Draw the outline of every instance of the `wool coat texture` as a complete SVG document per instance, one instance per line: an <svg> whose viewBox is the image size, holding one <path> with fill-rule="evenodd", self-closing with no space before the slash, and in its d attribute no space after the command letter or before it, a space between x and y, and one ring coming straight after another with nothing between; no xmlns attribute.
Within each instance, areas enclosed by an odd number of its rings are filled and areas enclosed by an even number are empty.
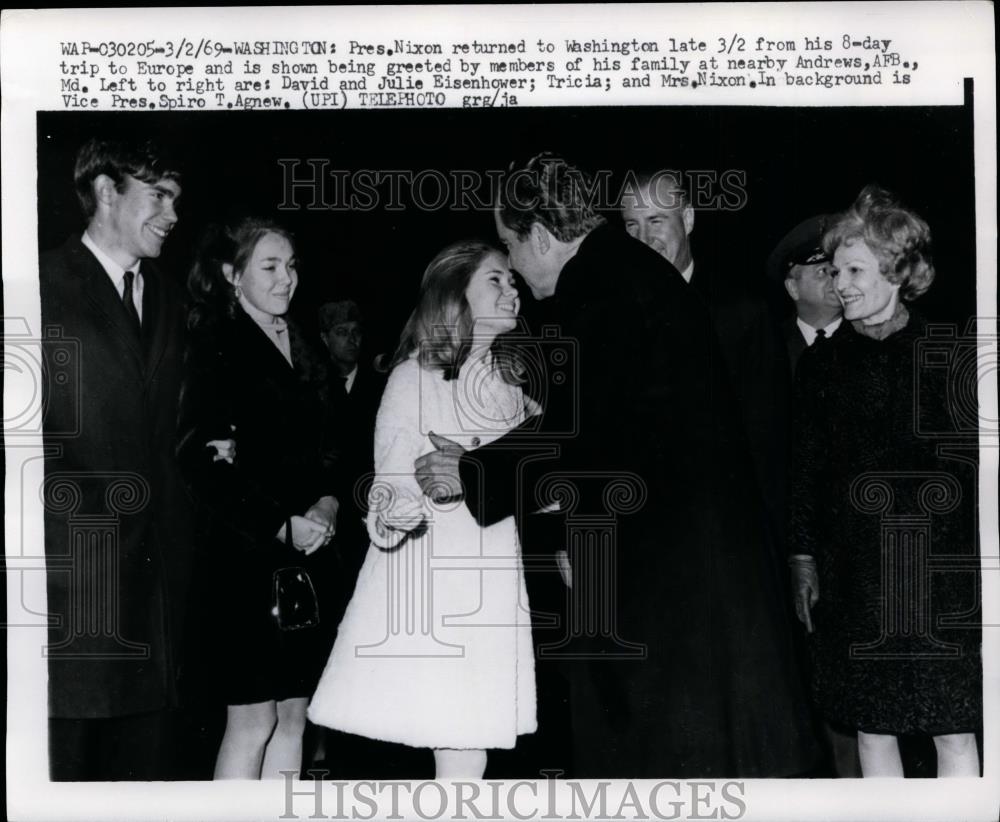
<svg viewBox="0 0 1000 822"><path fill-rule="evenodd" d="M535 731L536 700L530 615L514 518L509 515L485 527L478 525L461 501L433 504L423 495L413 473L415 458L432 450L431 431L472 450L501 436L525 418L524 398L519 387L503 382L489 354L468 358L454 379L446 380L441 370L422 367L414 357L402 362L390 374L375 426L375 478L369 502L368 527L372 540L332 653L307 713L314 723L380 740L433 748L513 748L518 735ZM385 531L397 510L416 505L424 524L405 533Z"/></svg>
<svg viewBox="0 0 1000 822"><path fill-rule="evenodd" d="M982 717L982 675L976 489L978 446L975 431L963 438L960 417L968 386L941 383L963 351L951 337L941 342L927 335L927 324L913 312L903 327L880 340L859 333L838 334L803 353L796 375L794 456L791 488L790 551L815 556L821 595L812 612L815 629L809 640L814 698L823 714L842 725L872 733L933 735L977 731Z"/></svg>

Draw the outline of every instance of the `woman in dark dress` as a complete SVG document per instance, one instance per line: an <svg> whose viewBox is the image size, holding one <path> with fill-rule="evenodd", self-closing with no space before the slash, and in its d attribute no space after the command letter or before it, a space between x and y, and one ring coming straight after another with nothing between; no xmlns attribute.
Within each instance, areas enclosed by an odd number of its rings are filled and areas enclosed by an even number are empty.
<svg viewBox="0 0 1000 822"><path fill-rule="evenodd" d="M282 770L300 770L306 707L331 647L333 626L321 614L326 573L317 565L334 531L337 512L322 361L293 324L284 319L298 281L292 238L280 227L260 220L246 220L233 228L214 231L207 239L188 281L193 303L180 408L179 462L200 511L199 625L207 644L205 677L227 703L227 725L215 765L215 778L280 778Z"/></svg>
<svg viewBox="0 0 1000 822"><path fill-rule="evenodd" d="M836 269L835 286L855 334L839 335L803 357L796 378L795 443L791 489L792 564L797 614L811 632L814 695L822 712L832 720L857 730L863 776L903 776L897 738L898 734L932 735L938 754L938 776L979 776L975 731L981 724L982 698L976 530L976 454L952 457L939 452L939 441L921 432L950 431L948 397L942 392L917 391L918 352L927 324L905 304L926 292L934 278L928 225L882 189L869 185L829 229L822 242Z"/></svg>

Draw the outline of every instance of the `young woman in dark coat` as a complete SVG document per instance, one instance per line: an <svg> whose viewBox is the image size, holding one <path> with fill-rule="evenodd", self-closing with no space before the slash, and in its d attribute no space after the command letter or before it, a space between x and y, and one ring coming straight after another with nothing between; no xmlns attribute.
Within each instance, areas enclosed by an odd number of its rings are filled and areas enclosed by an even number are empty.
<svg viewBox="0 0 1000 822"><path fill-rule="evenodd" d="M792 564L797 614L812 634L813 684L818 706L829 719L857 730L863 776L903 776L897 738L898 734L932 735L937 751L939 776L979 776L976 732L982 721L982 674L980 648L975 449L942 448L941 432L953 431L949 392L920 390L916 375L931 359L920 356L927 324L905 304L926 292L934 278L928 225L882 189L869 185L829 229L822 242L836 269L835 286L856 334L841 335L802 358L797 374L794 460L791 487Z"/></svg>
<svg viewBox="0 0 1000 822"><path fill-rule="evenodd" d="M215 778L280 778L281 770L300 770L306 707L331 646L334 626L324 620L322 550L334 533L338 508L325 398L326 377L321 358L285 316L298 281L292 237L274 223L247 219L234 227L212 231L188 280L193 304L181 400L179 457L185 478L200 511L200 607L203 636L211 645L204 674L227 704L227 725L215 766Z"/></svg>

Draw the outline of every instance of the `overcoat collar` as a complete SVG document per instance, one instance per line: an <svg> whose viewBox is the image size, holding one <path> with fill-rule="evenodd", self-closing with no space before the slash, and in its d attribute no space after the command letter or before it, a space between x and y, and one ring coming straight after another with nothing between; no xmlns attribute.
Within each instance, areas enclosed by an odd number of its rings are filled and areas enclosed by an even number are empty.
<svg viewBox="0 0 1000 822"><path fill-rule="evenodd" d="M260 370L275 379L291 382L312 382L316 376L312 373L315 365L306 341L295 323L290 320L287 325L292 361L291 366L276 345L246 312L237 306L235 310L234 321L240 345L246 346L246 355L250 360L259 364Z"/></svg>

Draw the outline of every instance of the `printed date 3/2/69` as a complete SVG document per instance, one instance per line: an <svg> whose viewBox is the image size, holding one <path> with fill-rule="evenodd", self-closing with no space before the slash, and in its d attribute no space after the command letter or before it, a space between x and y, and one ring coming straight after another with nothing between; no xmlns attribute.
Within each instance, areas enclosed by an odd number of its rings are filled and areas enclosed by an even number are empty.
<svg viewBox="0 0 1000 822"><path fill-rule="evenodd" d="M79 56L96 55L102 57L140 57L161 56L168 60L180 57L196 58L202 56L211 57L223 54L231 54L234 50L232 45L205 38L193 39L183 37L178 41L167 40L163 41L152 40L140 41L105 41L97 43L86 41L60 41L60 53L65 56Z"/></svg>

